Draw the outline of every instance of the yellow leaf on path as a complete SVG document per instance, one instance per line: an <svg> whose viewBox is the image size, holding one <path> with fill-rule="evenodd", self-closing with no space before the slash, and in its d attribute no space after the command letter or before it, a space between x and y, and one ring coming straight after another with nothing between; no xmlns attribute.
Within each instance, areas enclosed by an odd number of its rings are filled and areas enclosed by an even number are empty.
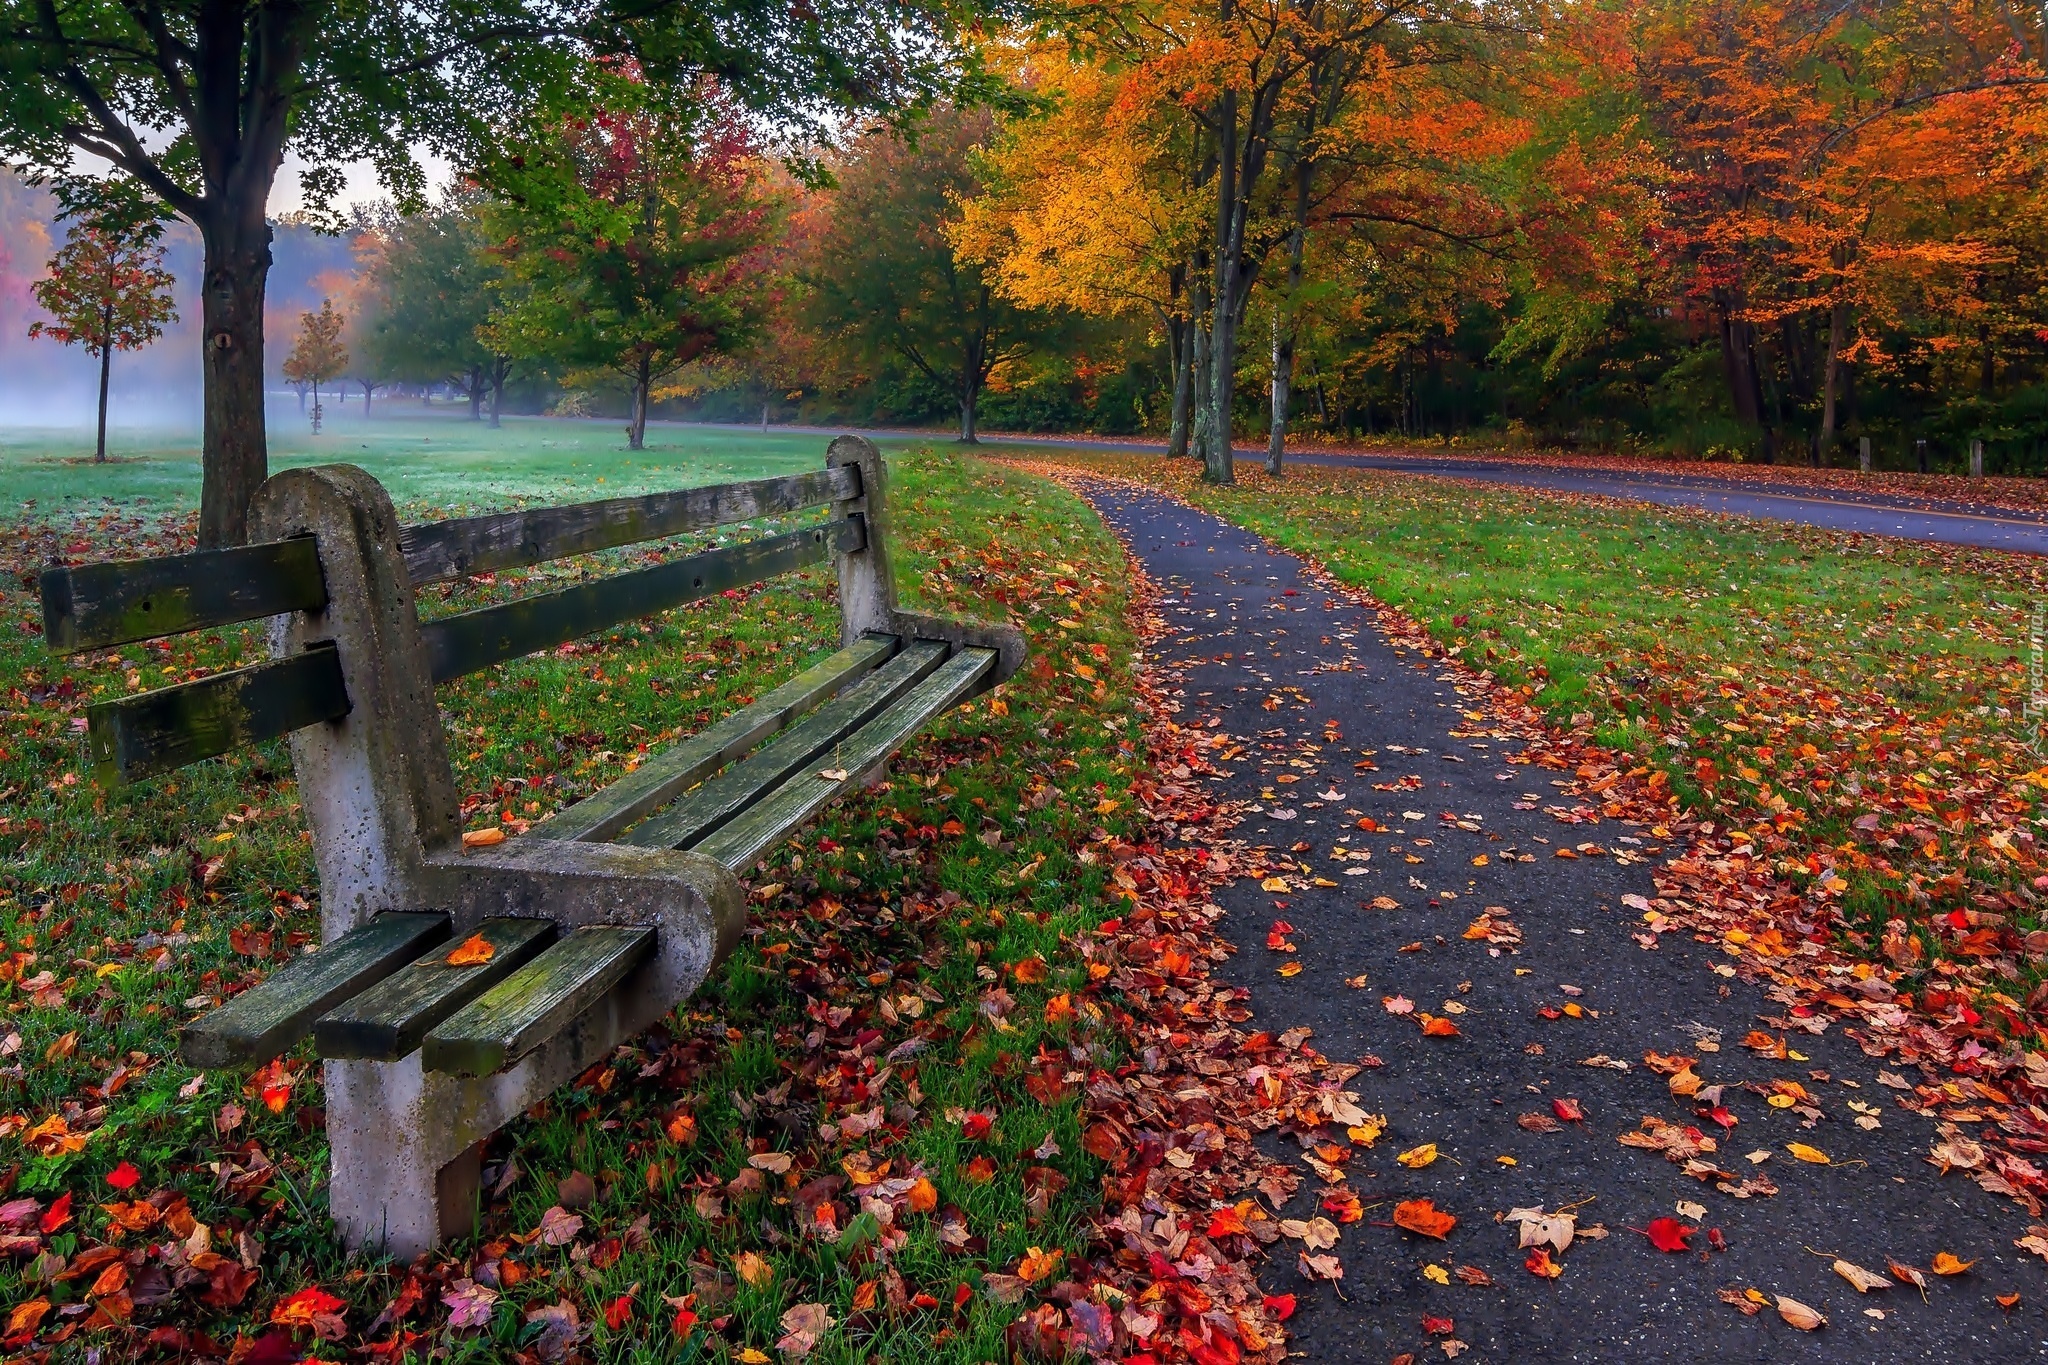
<svg viewBox="0 0 2048 1365"><path fill-rule="evenodd" d="M1423 1272L1426 1278L1440 1285L1448 1285L1450 1278L1449 1272L1442 1266L1433 1263L1425 1266Z"/></svg>
<svg viewBox="0 0 2048 1365"><path fill-rule="evenodd" d="M1951 1253L1944 1251L1936 1254L1929 1268L1937 1275L1950 1276L1965 1273L1976 1264L1975 1260L1963 1261Z"/></svg>
<svg viewBox="0 0 2048 1365"><path fill-rule="evenodd" d="M1261 883L1261 888L1267 892L1284 893L1290 888L1284 878L1275 876L1264 879Z"/></svg>
<svg viewBox="0 0 2048 1365"><path fill-rule="evenodd" d="M1476 867L1484 867L1489 865L1489 859L1488 855L1481 854L1472 858L1472 865Z"/></svg>
<svg viewBox="0 0 2048 1365"><path fill-rule="evenodd" d="M1410 1169L1420 1169L1426 1167L1435 1161L1439 1155L1436 1143L1426 1143L1399 1154L1395 1159L1400 1164Z"/></svg>
<svg viewBox="0 0 2048 1365"><path fill-rule="evenodd" d="M489 961L495 956L495 947L480 934L474 934L446 956L447 965L458 966L480 965Z"/></svg>
<svg viewBox="0 0 2048 1365"><path fill-rule="evenodd" d="M1674 1095L1682 1097L1692 1096L1704 1087L1704 1081L1688 1067L1672 1075L1668 1082L1670 1092Z"/></svg>
<svg viewBox="0 0 2048 1365"><path fill-rule="evenodd" d="M1303 969L1303 964L1298 960L1291 960L1277 969L1277 974L1283 977L1291 977L1300 973Z"/></svg>
<svg viewBox="0 0 2048 1365"><path fill-rule="evenodd" d="M1826 1153L1809 1145L1795 1142L1787 1144L1786 1150L1797 1159L1808 1163L1825 1165L1830 1164L1830 1159Z"/></svg>

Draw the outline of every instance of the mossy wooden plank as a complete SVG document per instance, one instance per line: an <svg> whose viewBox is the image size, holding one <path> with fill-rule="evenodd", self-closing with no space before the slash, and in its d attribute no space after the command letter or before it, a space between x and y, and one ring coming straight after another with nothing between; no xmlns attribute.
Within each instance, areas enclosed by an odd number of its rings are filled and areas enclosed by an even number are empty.
<svg viewBox="0 0 2048 1365"><path fill-rule="evenodd" d="M202 1068L261 1064L289 1049L312 1028L314 1021L338 1003L371 986L449 936L449 916L433 913L385 913L334 941L295 958L263 981L183 1028L178 1050L185 1063Z"/></svg>
<svg viewBox="0 0 2048 1365"><path fill-rule="evenodd" d="M956 655L900 699L849 736L835 753L831 770L799 772L694 847L737 873L879 767L900 745L971 693L988 677L998 662L995 651L969 648Z"/></svg>
<svg viewBox="0 0 2048 1365"><path fill-rule="evenodd" d="M858 471L834 469L738 483L678 490L641 496L459 519L406 528L399 535L411 579L417 585L510 568L804 509L859 495Z"/></svg>
<svg viewBox="0 0 2048 1365"><path fill-rule="evenodd" d="M610 839L634 822L754 748L760 742L887 659L896 650L896 638L870 634L799 673L757 701L649 758L631 773L533 827L528 837L597 841Z"/></svg>
<svg viewBox="0 0 2048 1365"><path fill-rule="evenodd" d="M318 609L327 599L314 541L309 536L227 549L145 559L45 568L40 579L46 644L54 653L65 654L241 622L291 611Z"/></svg>
<svg viewBox="0 0 2048 1365"><path fill-rule="evenodd" d="M847 735L915 685L945 660L945 645L917 641L887 663L761 746L755 753L721 773L625 835L620 841L650 847L685 848L748 808L765 793L807 766L836 761L834 747Z"/></svg>
<svg viewBox="0 0 2048 1365"><path fill-rule="evenodd" d="M328 1011L314 1023L315 1052L326 1058L396 1061L417 1049L428 1031L541 953L556 937L556 925L546 920L505 918L484 921L475 932L493 948L489 960L469 965L451 965L445 945L441 945Z"/></svg>
<svg viewBox="0 0 2048 1365"><path fill-rule="evenodd" d="M337 653L331 644L321 644L289 657L92 706L88 711L87 738L96 780L106 786L122 785L349 713L349 702Z"/></svg>
<svg viewBox="0 0 2048 1365"><path fill-rule="evenodd" d="M844 520L748 542L426 623L420 629L432 676L437 683L566 642L622 622L632 620L824 561L844 539L861 534L857 524Z"/></svg>
<svg viewBox="0 0 2048 1365"><path fill-rule="evenodd" d="M427 1034L422 1046L422 1064L427 1070L465 1076L486 1076L501 1071L563 1029L654 952L656 934L652 928L588 926L577 929Z"/></svg>

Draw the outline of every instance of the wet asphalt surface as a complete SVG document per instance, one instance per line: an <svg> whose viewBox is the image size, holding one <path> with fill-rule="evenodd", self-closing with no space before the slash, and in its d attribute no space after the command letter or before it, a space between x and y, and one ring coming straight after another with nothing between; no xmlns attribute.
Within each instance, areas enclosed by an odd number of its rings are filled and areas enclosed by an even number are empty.
<svg viewBox="0 0 2048 1365"><path fill-rule="evenodd" d="M1159 588L1169 632L1155 645L1159 661L1183 668L1183 724L1215 718L1247 745L1219 794L1259 806L1236 831L1337 885L1278 896L1245 879L1223 891L1223 931L1239 950L1224 974L1252 991L1253 1029L1311 1028L1312 1044L1335 1063L1380 1059L1346 1084L1389 1130L1345 1168L1368 1212L1341 1230L1342 1285L1312 1282L1295 1268L1300 1242L1280 1241L1262 1277L1270 1292L1296 1292L1294 1354L1315 1361L1443 1360L1446 1340L1466 1343L1463 1360L2024 1361L2048 1353L2048 1265L2012 1247L2029 1221L2023 1210L1925 1162L1934 1124L1895 1105L1872 1060L1838 1030L1790 1038L1806 1061L1760 1059L1739 1041L1778 1010L1757 988L1713 974L1718 948L1669 933L1645 951L1623 894L1649 894L1659 839L1622 821L1564 824L1551 812L1575 806L1552 786L1567 775L1508 761L1520 748L1469 717L1454 670L1388 644L1370 612L1309 579L1300 561L1213 517L1127 486L1091 485L1091 499ZM1738 1200L1617 1139L1651 1115L1716 1131L1642 1062L1646 1049L1690 1055L1739 1121L1709 1160L1743 1177L1768 1172L1780 1193ZM1526 1270L1508 1208L1578 1206L1580 1231L1554 1281ZM1939 1250L1979 1263L1965 1275L1860 1296L1830 1268L1834 1255L1883 1274L1887 1257L1925 1269ZM1728 1285L1793 1297L1830 1319L1817 1333L1795 1331L1769 1305L1750 1317L1718 1298ZM1690 1254L1658 1252L1640 1229L1688 1200L1706 1206ZM1441 1243L1390 1226L1393 1201L1427 1197L1460 1220ZM1816 1124L1738 1088L1739 1082L1800 1081L1824 1113ZM1461 936L1486 906L1504 906L1523 941L1497 948ZM1553 1114L1552 1099L1576 1099L1586 1119L1542 1134L1518 1126L1521 1114ZM1460 1037L1424 1037L1415 1016L1389 1013L1387 995L1455 1021ZM1284 979L1266 935L1282 919L1304 970ZM1322 1182L1306 1175L1283 1217L1313 1217ZM1395 1155L1433 1141L1442 1155L1425 1169L1403 1169ZM1823 1149L1836 1165L1802 1164L1785 1151L1791 1141ZM1260 1140L1276 1158L1299 1159L1297 1142L1269 1134ZM1606 855L1557 859L1556 847L1596 843ZM1852 1102L1872 1106L1880 1127L1858 1129ZM1459 1267L1485 1270L1492 1286L1463 1284ZM1600 1054L1630 1064L1627 1072L1582 1064ZM1720 1229L1728 1250L1707 1251L1707 1228ZM1993 1295L2018 1291L2021 1304L2006 1312ZM1544 1018L1572 1002L1586 1015ZM1360 814L1387 828L1363 833Z"/></svg>

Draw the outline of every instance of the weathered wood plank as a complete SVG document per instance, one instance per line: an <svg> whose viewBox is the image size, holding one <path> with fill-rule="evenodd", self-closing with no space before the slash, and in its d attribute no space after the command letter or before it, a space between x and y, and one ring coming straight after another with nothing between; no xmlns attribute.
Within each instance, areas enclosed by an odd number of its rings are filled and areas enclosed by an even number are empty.
<svg viewBox="0 0 2048 1365"><path fill-rule="evenodd" d="M144 559L46 568L41 577L45 640L52 653L67 654L183 632L206 629L298 610L317 610L327 599L314 541L308 536L229 549Z"/></svg>
<svg viewBox="0 0 2048 1365"><path fill-rule="evenodd" d="M556 925L544 919L488 919L475 930L494 949L488 961L462 966L451 965L440 946L320 1016L313 1026L315 1050L323 1058L397 1060L416 1050L431 1029L540 954L556 938Z"/></svg>
<svg viewBox="0 0 2048 1365"><path fill-rule="evenodd" d="M449 916L439 913L386 913L328 944L295 958L263 981L183 1028L178 1049L184 1062L199 1067L258 1065L288 1050L311 1029L316 1019L340 1002L373 985L449 936Z"/></svg>
<svg viewBox="0 0 2048 1365"><path fill-rule="evenodd" d="M438 683L572 640L599 630L821 562L845 536L860 534L857 527L846 520L761 539L426 623L420 628L433 679Z"/></svg>
<svg viewBox="0 0 2048 1365"><path fill-rule="evenodd" d="M97 782L116 787L349 713L349 703L338 657L333 645L317 645L296 655L90 707L86 736Z"/></svg>
<svg viewBox="0 0 2048 1365"><path fill-rule="evenodd" d="M405 528L399 538L415 586L540 562L808 508L858 495L858 473L834 469L734 484L701 487L619 499L458 519Z"/></svg>
<svg viewBox="0 0 2048 1365"><path fill-rule="evenodd" d="M579 928L427 1034L422 1046L422 1063L426 1070L465 1076L487 1076L502 1070L564 1028L654 952L656 933L651 928L588 926Z"/></svg>
<svg viewBox="0 0 2048 1365"><path fill-rule="evenodd" d="M752 750L757 744L888 658L896 648L895 637L869 635L797 674L757 701L649 758L631 773L534 826L528 837L594 841L607 840L722 767Z"/></svg>
<svg viewBox="0 0 2048 1365"><path fill-rule="evenodd" d="M848 737L835 753L833 771L844 775L834 778L815 770L799 772L694 847L736 872L748 867L793 830L812 818L833 800L867 779L896 749L941 714L971 693L996 666L997 652L971 648L956 655L906 695Z"/></svg>
<svg viewBox="0 0 2048 1365"><path fill-rule="evenodd" d="M892 660L763 745L754 754L715 777L625 835L620 842L652 847L687 847L752 805L759 797L805 767L830 760L839 741L915 685L945 660L945 645L917 641Z"/></svg>

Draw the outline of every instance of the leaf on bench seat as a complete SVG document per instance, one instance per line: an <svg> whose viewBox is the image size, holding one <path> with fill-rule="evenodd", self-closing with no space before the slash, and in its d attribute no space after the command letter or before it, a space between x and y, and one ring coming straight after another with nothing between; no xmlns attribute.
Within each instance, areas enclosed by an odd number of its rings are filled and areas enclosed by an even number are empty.
<svg viewBox="0 0 2048 1365"><path fill-rule="evenodd" d="M575 930L428 1033L422 1045L422 1062L427 1070L466 1076L486 1076L502 1071L567 1027L653 952L657 936L652 928L588 926Z"/></svg>
<svg viewBox="0 0 2048 1365"><path fill-rule="evenodd" d="M432 951L323 1015L314 1026L315 1048L322 1057L394 1061L415 1051L430 1030L542 953L556 937L555 924L544 919L489 919L453 953Z"/></svg>
<svg viewBox="0 0 2048 1365"><path fill-rule="evenodd" d="M449 936L449 916L435 913L385 913L336 940L293 960L261 983L185 1027L180 1037L180 1055L189 1065L207 1067L262 1064L289 1049L311 1029L315 1020L335 1005L363 991Z"/></svg>

